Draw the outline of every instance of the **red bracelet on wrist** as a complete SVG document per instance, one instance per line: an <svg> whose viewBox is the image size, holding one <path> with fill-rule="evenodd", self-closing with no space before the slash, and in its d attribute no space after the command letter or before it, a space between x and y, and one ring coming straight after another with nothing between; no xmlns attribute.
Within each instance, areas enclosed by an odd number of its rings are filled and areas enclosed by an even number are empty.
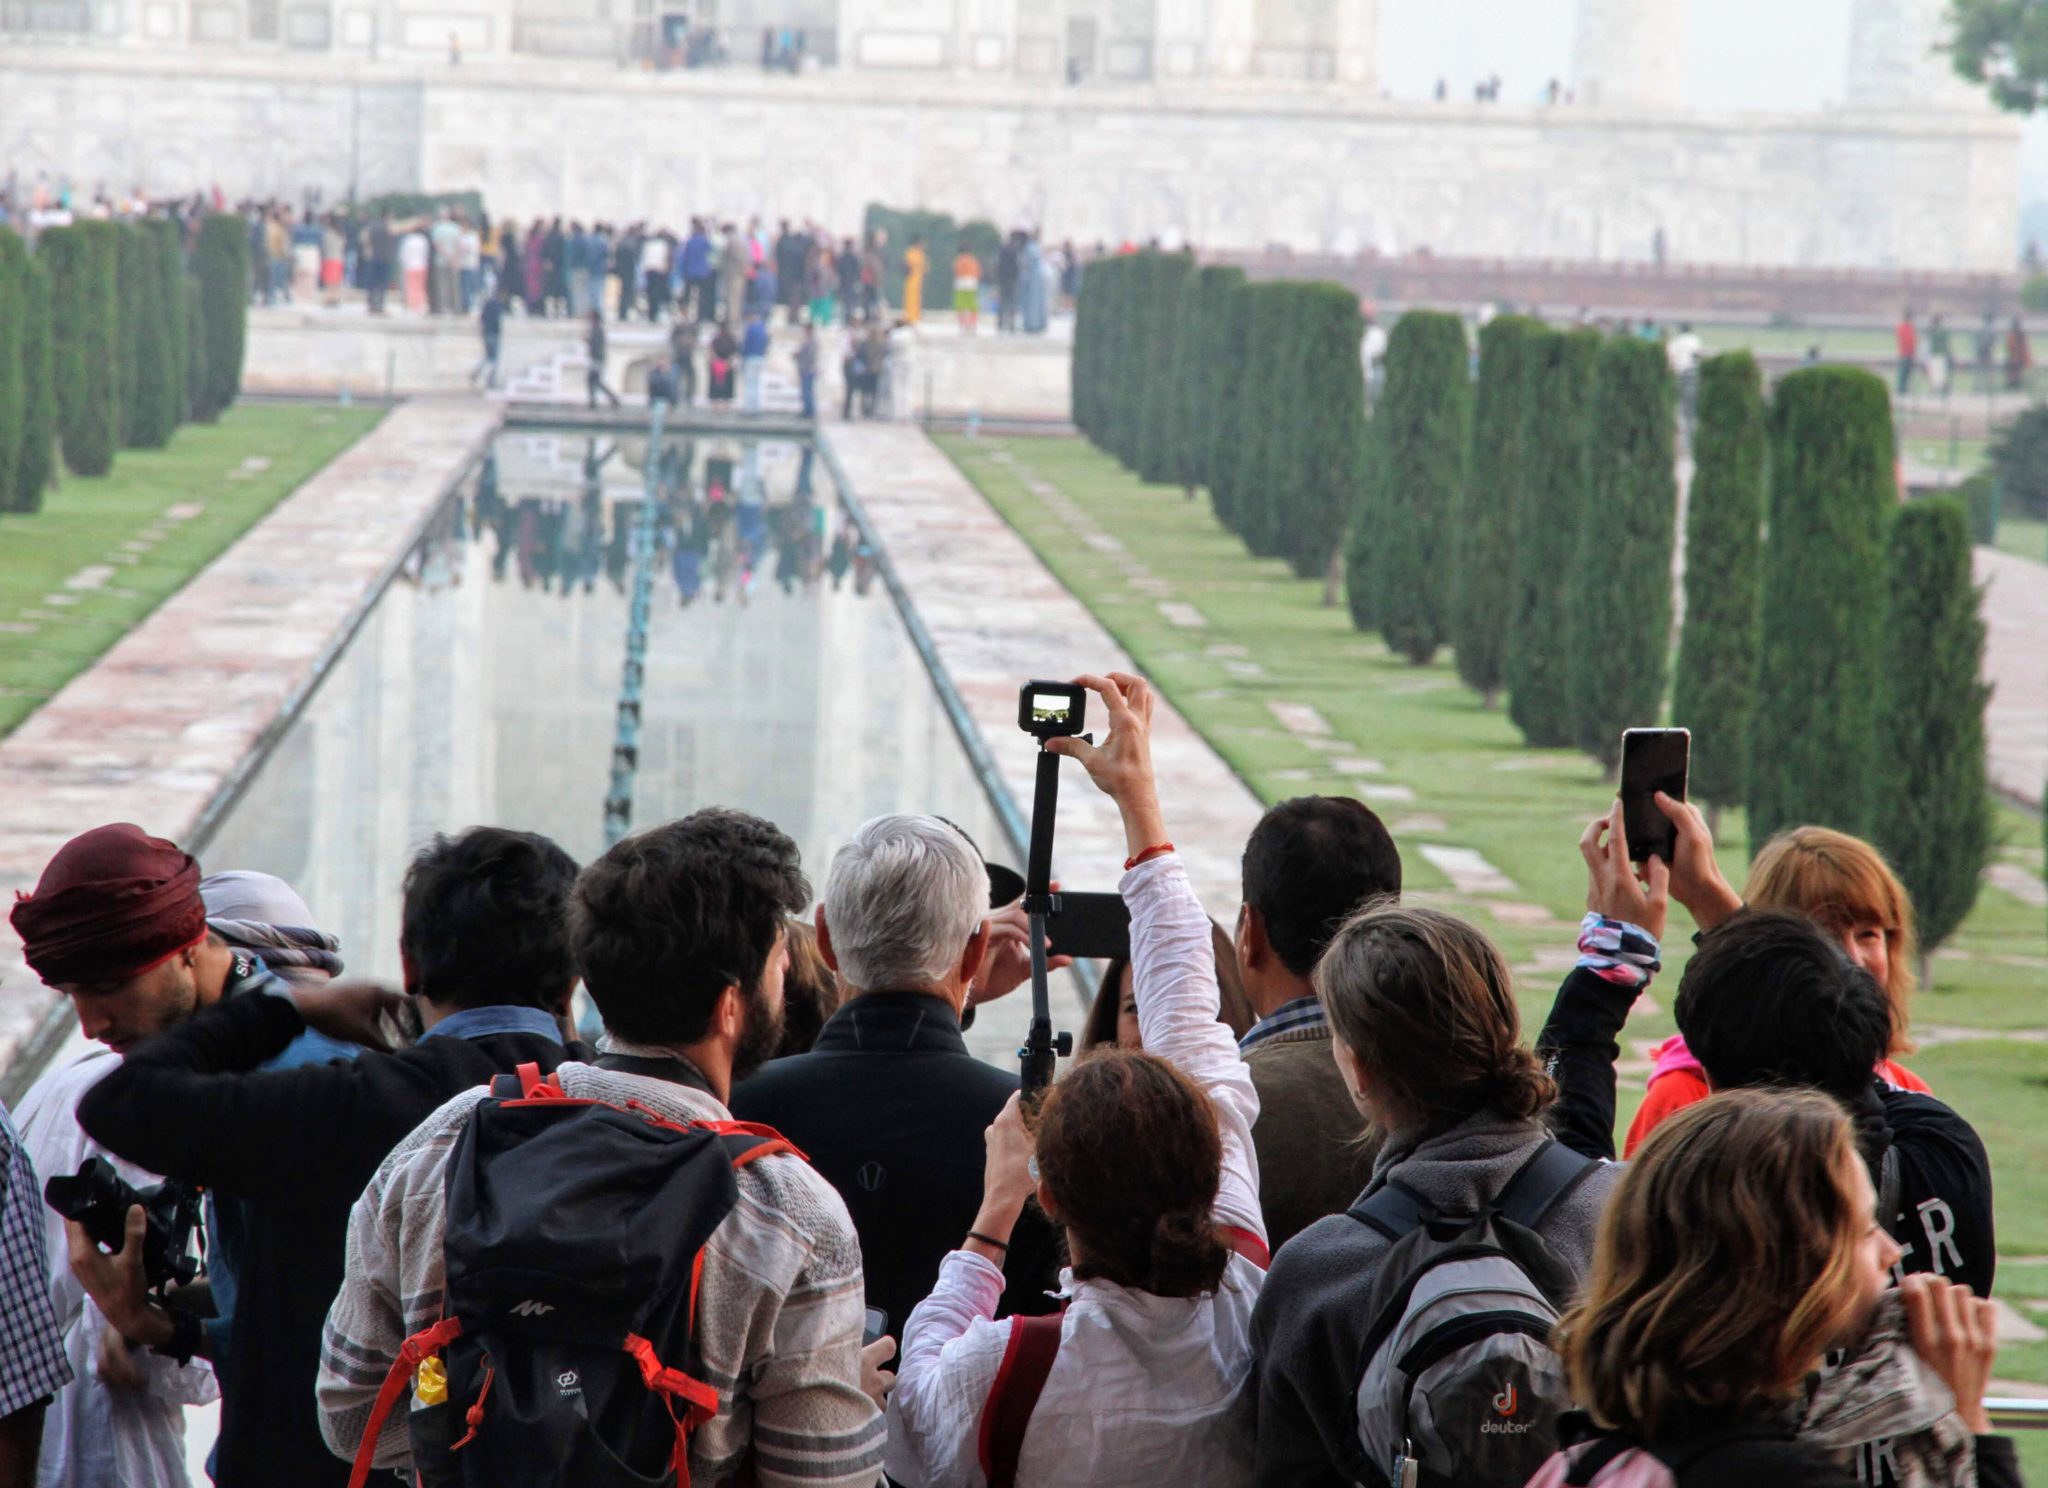
<svg viewBox="0 0 2048 1488"><path fill-rule="evenodd" d="M1128 871L1156 857L1175 851L1174 843L1167 841L1147 847L1125 861L1124 868Z"/></svg>

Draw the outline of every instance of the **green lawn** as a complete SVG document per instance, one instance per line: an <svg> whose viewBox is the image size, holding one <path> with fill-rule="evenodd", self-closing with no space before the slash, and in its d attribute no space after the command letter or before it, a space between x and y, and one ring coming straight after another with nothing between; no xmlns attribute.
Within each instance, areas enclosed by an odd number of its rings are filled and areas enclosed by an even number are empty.
<svg viewBox="0 0 2048 1488"><path fill-rule="evenodd" d="M4 735L237 539L253 523L378 421L380 412L361 408L244 405L231 408L215 426L184 425L163 451L123 451L110 475L90 480L66 476L38 514L0 516L0 737Z"/></svg>
<svg viewBox="0 0 2048 1488"><path fill-rule="evenodd" d="M1998 525L1996 546L2003 551L2040 562L2048 562L2048 521L2024 516L2002 515Z"/></svg>
<svg viewBox="0 0 2048 1488"><path fill-rule="evenodd" d="M1321 605L1321 583L1296 579L1282 562L1253 559L1210 515L1206 501L1187 501L1177 488L1147 487L1080 439L944 437L946 451L1260 797L1269 801L1307 792L1358 793L1386 817L1403 845L1405 879L1418 898L1467 914L1497 939L1517 969L1525 1016L1534 1024L1547 1009L1560 969L1570 963L1585 885L1576 836L1612 799L1598 766L1578 753L1526 749L1502 710L1485 710L1445 660L1419 669L1391 657L1377 638L1354 631L1345 610ZM1928 1049L1909 1061L1981 1125L1999 1168L2002 1250L2048 1256L2048 1043L1992 1040ZM1933 965L1933 983L1915 1002L1916 1025L2007 1031L2048 1029L2040 994L2048 973L2048 916L1987 884L1973 917ZM1311 703L1339 738L1384 768L1367 776L1336 773L1328 756L1281 728L1268 703ZM1689 925L1677 910L1665 970L1629 1027L1629 1058L1672 1030L1669 1001L1689 945ZM1461 894L1422 851L1435 844L1476 849L1515 885L1511 890ZM2038 875L2042 870L2041 825L2019 811L2001 807L2004 855ZM1126 551L1103 553L1027 488L1028 480L1049 482ZM1135 559L1207 620L1201 630L1176 625L1160 610L1161 592L1139 592L1120 560ZM1720 823L1723 866L1739 885L1748 859L1740 811L1729 811ZM1641 1081L1625 1077L1625 1120ZM2042 1345L2037 1377L2048 1380L2048 1345ZM1412 791L1413 800L1388 799L1387 786Z"/></svg>

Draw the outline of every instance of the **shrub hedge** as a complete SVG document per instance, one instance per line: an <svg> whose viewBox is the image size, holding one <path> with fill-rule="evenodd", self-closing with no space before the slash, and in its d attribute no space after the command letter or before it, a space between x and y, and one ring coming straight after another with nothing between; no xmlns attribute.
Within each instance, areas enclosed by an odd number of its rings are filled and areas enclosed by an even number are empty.
<svg viewBox="0 0 2048 1488"><path fill-rule="evenodd" d="M1514 610L1514 589L1502 577L1513 572L1514 522L1530 480L1529 443L1538 405L1542 327L1534 318L1504 314L1491 320L1480 332L1480 360L1473 415L1472 453L1454 527L1449 635L1460 677L1492 708L1505 681L1505 662Z"/></svg>
<svg viewBox="0 0 2048 1488"><path fill-rule="evenodd" d="M200 287L197 333L205 338L204 359L205 377L193 402L192 417L199 422L214 423L239 391L245 349L249 275L247 230L239 217L222 214L204 218L192 255L191 271Z"/></svg>
<svg viewBox="0 0 2048 1488"><path fill-rule="evenodd" d="M22 240L11 231L0 227L0 513L17 509L15 488L20 460L27 393L23 351L28 294L28 255Z"/></svg>
<svg viewBox="0 0 2048 1488"><path fill-rule="evenodd" d="M1450 592L1448 573L1453 513L1466 479L1472 399L1464 325L1456 314L1413 310L1402 317L1389 335L1384 385L1375 415L1382 426L1376 463L1377 487L1370 503L1376 523L1369 567L1372 609L1389 649L1416 664L1427 664L1447 639Z"/></svg>
<svg viewBox="0 0 2048 1488"><path fill-rule="evenodd" d="M22 429L13 488L13 509L20 513L37 511L55 474L58 422L56 377L53 283L45 264L33 259L27 262L23 304L21 354L24 390Z"/></svg>

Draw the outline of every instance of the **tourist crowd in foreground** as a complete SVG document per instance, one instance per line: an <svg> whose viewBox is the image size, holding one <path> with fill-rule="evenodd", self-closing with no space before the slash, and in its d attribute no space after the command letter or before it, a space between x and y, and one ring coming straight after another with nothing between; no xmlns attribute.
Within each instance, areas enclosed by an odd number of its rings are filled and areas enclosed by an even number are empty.
<svg viewBox="0 0 2048 1488"><path fill-rule="evenodd" d="M1151 771L1149 686L1120 674L1083 680L1109 710L1104 742L1053 740L1121 810L1130 954L1109 965L1078 1056L1042 1094L967 1054L961 1026L1029 974L1017 879L938 817L890 815L865 823L829 863L818 906L792 840L766 820L715 807L628 837L582 869L539 835L483 826L423 847L404 879L404 995L343 980L342 950L278 879L216 871L126 823L66 843L11 914L31 965L104 1048L45 1076L0 1129L0 1484L180 1483L183 1406L219 1394L221 1486L409 1480L427 1484L1168 1484L1679 1485L2017 1484L2013 1448L1986 1420L1996 1253L1990 1168L1972 1125L1911 1073L1912 909L1880 856L1854 837L1801 827L1765 845L1740 891L1721 877L1702 815L1660 796L1678 842L1671 861L1629 862L1618 808L1580 836L1589 894L1576 959L1533 1041L1525 1038L1502 953L1459 917L1403 902L1400 847L1356 799L1306 796L1272 807L1243 846L1243 911L1227 933L1195 899ZM1618 1037L1670 934L1697 934L1642 1111L1616 1154ZM152 1202L60 1221L39 1189L98 1157ZM175 1281L177 1214L203 1210L209 1307ZM605 1027L596 1050L579 1043L568 1014L579 984Z"/></svg>

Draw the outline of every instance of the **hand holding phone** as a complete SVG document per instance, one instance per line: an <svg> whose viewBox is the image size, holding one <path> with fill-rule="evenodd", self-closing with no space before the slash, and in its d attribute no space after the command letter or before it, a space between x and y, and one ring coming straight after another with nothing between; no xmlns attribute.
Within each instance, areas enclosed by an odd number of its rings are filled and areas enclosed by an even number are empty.
<svg viewBox="0 0 2048 1488"><path fill-rule="evenodd" d="M1621 802L1629 861L1644 864L1655 856L1671 867L1677 856L1678 826L1656 804L1655 797L1660 791L1675 801L1686 800L1689 765L1690 732L1684 728L1630 729L1623 734L1619 798Z"/></svg>

